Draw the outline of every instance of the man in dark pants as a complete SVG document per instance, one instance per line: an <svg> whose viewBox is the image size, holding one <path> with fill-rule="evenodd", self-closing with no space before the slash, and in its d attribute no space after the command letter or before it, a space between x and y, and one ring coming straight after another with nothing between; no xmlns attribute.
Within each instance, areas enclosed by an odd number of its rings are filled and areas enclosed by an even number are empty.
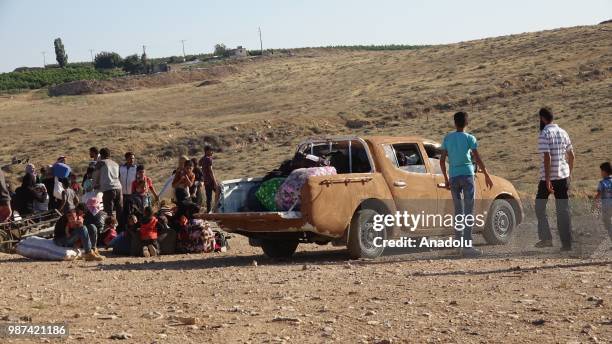
<svg viewBox="0 0 612 344"><path fill-rule="evenodd" d="M113 216L113 211L116 211L115 219L121 219L123 201L122 194L122 187L119 178L119 167L117 163L110 158L110 151L107 147L100 150L100 159L96 164L96 168L94 172L94 188L103 193L103 200L104 210L108 216ZM118 229L123 230L123 225L121 222Z"/></svg>
<svg viewBox="0 0 612 344"><path fill-rule="evenodd" d="M210 213L212 207L213 193L217 191L219 187L213 170L213 151L211 146L205 146L204 151L204 157L200 160L200 164L202 169L203 177L204 189L205 187L206 203L207 213Z"/></svg>
<svg viewBox="0 0 612 344"><path fill-rule="evenodd" d="M553 246L551 233L546 210L548 198L551 193L555 195L556 203L557 225L562 246L561 251L571 251L571 222L568 191L570 186L570 179L573 168L574 156L571 141L566 131L553 123L554 116L551 110L545 107L539 110L540 122L540 134L538 140L538 152L542 155L541 176L536 197L535 210L538 221L538 236L540 241L534 245L538 248L549 247Z"/></svg>

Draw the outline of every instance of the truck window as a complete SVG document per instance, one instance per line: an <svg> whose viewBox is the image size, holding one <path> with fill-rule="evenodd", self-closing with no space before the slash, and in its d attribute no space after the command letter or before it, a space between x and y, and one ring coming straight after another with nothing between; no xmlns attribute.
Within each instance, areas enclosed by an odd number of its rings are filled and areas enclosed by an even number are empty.
<svg viewBox="0 0 612 344"><path fill-rule="evenodd" d="M442 172L440 168L440 162L441 150L439 145L433 144L429 144L425 143L424 147L428 156L430 163L433 168L433 173L436 174L442 174Z"/></svg>
<svg viewBox="0 0 612 344"><path fill-rule="evenodd" d="M417 144L396 144L385 147L385 154L392 162L398 168L411 173L427 173L427 170L424 161Z"/></svg>
<svg viewBox="0 0 612 344"><path fill-rule="evenodd" d="M333 141L308 143L300 147L299 151L305 154L310 154L328 159L330 161L330 165L335 167L338 174L355 173L364 173L371 172L372 170L366 149L360 140L346 140L342 141Z"/></svg>

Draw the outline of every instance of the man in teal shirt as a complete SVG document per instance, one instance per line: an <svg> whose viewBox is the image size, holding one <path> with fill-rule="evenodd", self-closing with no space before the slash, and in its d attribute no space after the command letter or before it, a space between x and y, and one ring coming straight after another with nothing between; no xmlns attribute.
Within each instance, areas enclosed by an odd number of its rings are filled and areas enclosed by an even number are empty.
<svg viewBox="0 0 612 344"><path fill-rule="evenodd" d="M466 216L473 216L473 210L475 194L474 183L474 165L472 161L472 156L484 174L487 187L491 188L493 184L484 164L481 159L477 150L478 146L476 138L472 135L464 131L468 123L468 115L464 112L457 112L454 116L454 120L456 131L448 134L444 138L442 145L442 154L440 160L440 165L445 181L445 186L451 190L455 211L455 220L458 220L459 216L465 221ZM464 256L472 257L481 255L480 251L472 247L472 227L465 224L462 230L455 225L455 239L459 241L462 237L467 247L460 248L459 252ZM449 163L449 173L447 174L446 164L447 156Z"/></svg>

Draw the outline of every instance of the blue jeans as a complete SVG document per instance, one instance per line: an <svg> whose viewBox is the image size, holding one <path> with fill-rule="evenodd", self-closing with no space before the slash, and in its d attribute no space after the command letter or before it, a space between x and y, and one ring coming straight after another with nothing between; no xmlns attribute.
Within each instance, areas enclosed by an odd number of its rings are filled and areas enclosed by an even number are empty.
<svg viewBox="0 0 612 344"><path fill-rule="evenodd" d="M66 247L74 247L75 242L80 239L82 245L85 252L88 253L92 251L92 245L90 240L89 231L85 226L81 227L82 228L73 229L69 237L57 238L54 239L54 243L59 246Z"/></svg>
<svg viewBox="0 0 612 344"><path fill-rule="evenodd" d="M608 232L611 242L612 240L612 204L602 204L602 213L601 215L603 223L605 228Z"/></svg>
<svg viewBox="0 0 612 344"><path fill-rule="evenodd" d="M474 180L474 175L461 175L459 176L451 177L449 181L455 212L455 220L457 220L457 215L463 215L464 219L468 215L473 215L474 201L475 197ZM463 237L464 241L472 241L472 227L465 225L462 231L456 227L455 230L455 239L459 240Z"/></svg>

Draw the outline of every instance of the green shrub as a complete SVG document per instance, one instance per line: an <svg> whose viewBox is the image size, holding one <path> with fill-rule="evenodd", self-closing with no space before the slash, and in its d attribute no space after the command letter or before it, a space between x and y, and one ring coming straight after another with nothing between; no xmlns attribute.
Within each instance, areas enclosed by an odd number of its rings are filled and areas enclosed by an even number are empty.
<svg viewBox="0 0 612 344"><path fill-rule="evenodd" d="M121 67L122 59L120 55L114 52L101 52L96 55L94 61L94 67L97 69L112 69Z"/></svg>
<svg viewBox="0 0 612 344"><path fill-rule="evenodd" d="M216 44L214 48L214 55L217 56L221 56L225 57L229 56L229 51L223 43L218 43L220 44Z"/></svg>
<svg viewBox="0 0 612 344"><path fill-rule="evenodd" d="M34 70L30 69L20 72L0 73L0 91L6 91L30 89L37 89L57 84L79 80L102 80L124 75L122 71L113 70L109 71L98 71L91 67L68 67L64 68L52 68L38 69Z"/></svg>
<svg viewBox="0 0 612 344"><path fill-rule="evenodd" d="M137 54L126 56L123 61L123 65L122 69L126 72L132 74L138 74L143 72L143 65L141 60Z"/></svg>

